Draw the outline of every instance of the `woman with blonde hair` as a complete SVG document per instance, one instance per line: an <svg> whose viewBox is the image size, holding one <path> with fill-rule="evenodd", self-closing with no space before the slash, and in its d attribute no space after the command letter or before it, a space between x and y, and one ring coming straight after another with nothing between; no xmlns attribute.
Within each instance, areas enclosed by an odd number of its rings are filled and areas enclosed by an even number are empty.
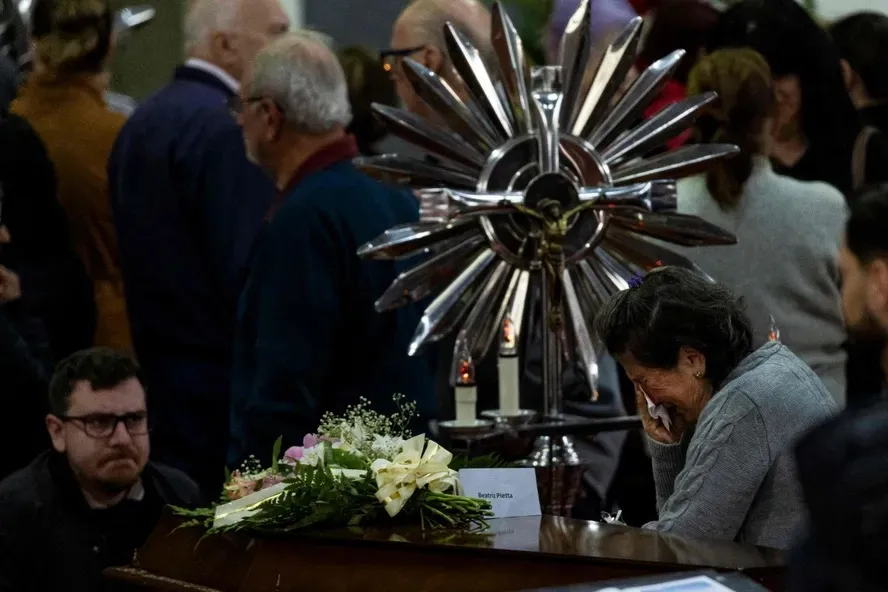
<svg viewBox="0 0 888 592"><path fill-rule="evenodd" d="M58 199L66 214L74 247L81 260L92 283L97 311L97 326L93 344L124 350L131 350L131 338L119 261L117 237L109 196L107 165L112 146L125 120L124 116L109 110L103 97L108 85L107 68L113 45L113 18L107 0L36 0L31 17L32 36L35 48L35 68L19 98L12 103L12 112L26 119L37 132L45 146L58 177Z"/></svg>
<svg viewBox="0 0 888 592"><path fill-rule="evenodd" d="M720 96L697 121L694 132L697 141L736 144L742 150L736 157L719 163L705 175L683 180L678 185L678 211L695 214L736 234L739 242L735 246L687 249L686 254L706 272L744 298L753 327L753 347L764 344L777 327L782 341L815 371L840 405L845 405L845 354L842 345L846 338L841 312L837 255L846 209L843 194L824 182L804 182L775 173L768 157L775 110L775 97L770 69L763 56L750 49L723 49L702 58L689 74L688 96L714 91Z"/></svg>

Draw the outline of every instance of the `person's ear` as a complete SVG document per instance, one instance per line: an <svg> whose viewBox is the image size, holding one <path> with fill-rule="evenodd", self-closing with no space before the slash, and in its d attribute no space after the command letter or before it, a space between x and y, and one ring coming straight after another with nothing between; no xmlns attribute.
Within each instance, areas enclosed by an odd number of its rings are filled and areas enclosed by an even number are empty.
<svg viewBox="0 0 888 592"><path fill-rule="evenodd" d="M277 105L272 101L268 99L263 99L261 103L262 114L266 121L266 141L271 142L277 141L280 137L285 120L285 115Z"/></svg>
<svg viewBox="0 0 888 592"><path fill-rule="evenodd" d="M449 79L442 70L445 63L445 57L439 48L429 45L422 52L421 60L424 66L441 77Z"/></svg>
<svg viewBox="0 0 888 592"><path fill-rule="evenodd" d="M888 262L884 259L877 259L869 264L866 275L867 287L867 303L872 313L884 321L883 317L888 317Z"/></svg>
<svg viewBox="0 0 888 592"><path fill-rule="evenodd" d="M855 72L847 60L842 59L840 62L842 70L844 84L847 91L849 91L853 88L856 75Z"/></svg>
<svg viewBox="0 0 888 592"><path fill-rule="evenodd" d="M50 414L46 416L45 422L53 447L58 453L65 453L66 449L65 435L65 426L63 421L54 415Z"/></svg>
<svg viewBox="0 0 888 592"><path fill-rule="evenodd" d="M217 31L212 34L209 45L212 55L218 60L224 63L228 62L234 50L231 37L223 31Z"/></svg>
<svg viewBox="0 0 888 592"><path fill-rule="evenodd" d="M679 354L678 365L689 374L693 375L698 378L703 378L706 374L706 360L704 355L695 349L688 347L680 347Z"/></svg>

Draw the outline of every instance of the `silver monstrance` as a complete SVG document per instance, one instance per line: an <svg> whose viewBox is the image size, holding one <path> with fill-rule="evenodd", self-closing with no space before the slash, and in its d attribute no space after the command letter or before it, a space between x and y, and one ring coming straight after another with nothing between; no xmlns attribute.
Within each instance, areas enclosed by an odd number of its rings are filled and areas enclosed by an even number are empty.
<svg viewBox="0 0 888 592"><path fill-rule="evenodd" d="M534 293L542 299L544 418L563 419L562 362L576 354L594 394L598 380L597 341L588 329L596 311L612 294L628 288L629 279L661 265L693 266L688 259L662 246L661 241L687 246L735 244L735 237L698 217L676 213L676 179L699 173L714 161L738 153L737 146L721 144L692 145L648 156L687 128L716 95L709 92L668 106L644 121L642 114L666 83L685 53L680 49L654 63L624 88L636 54L643 19L635 18L622 31L595 44L589 38L590 2L584 0L568 25L561 42L561 64L529 68L516 30L500 3L493 7L492 43L498 60L495 69L485 65L478 50L450 23L444 28L449 56L471 95L464 100L440 77L414 60L405 59L405 73L417 93L439 117L439 122L428 121L402 109L373 105L392 133L434 156L434 163L394 154L358 159L359 166L370 175L411 185L420 200L420 222L393 228L359 249L361 257L395 260L426 253L424 261L398 277L375 305L382 312L438 293L425 312L410 346L410 355L458 329L453 380L458 389L460 376L469 376L461 357L483 358L496 340L502 341L504 322L510 339L522 339ZM566 467L579 465L570 436L541 436L529 464ZM472 418L442 423L441 428L462 434L493 429L493 422ZM484 415L512 425L533 412L501 409Z"/></svg>

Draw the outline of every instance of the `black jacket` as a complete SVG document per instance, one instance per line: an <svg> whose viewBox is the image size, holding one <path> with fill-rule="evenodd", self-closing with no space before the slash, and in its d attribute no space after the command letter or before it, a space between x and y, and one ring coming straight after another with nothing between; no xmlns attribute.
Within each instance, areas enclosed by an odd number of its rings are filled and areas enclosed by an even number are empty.
<svg viewBox="0 0 888 592"><path fill-rule="evenodd" d="M28 466L0 483L0 592L96 592L108 589L103 586L100 572L107 567L130 564L135 550L141 546L156 525L165 505L194 506L199 503L197 486L184 474L172 468L149 462L141 476L145 494L141 502L126 500L109 509L97 510L89 508L65 457L53 452L45 452Z"/></svg>
<svg viewBox="0 0 888 592"><path fill-rule="evenodd" d="M50 373L54 364L74 352L92 345L96 315L92 284L71 243L67 219L57 197L57 179L46 149L36 132L26 120L13 114L0 113L0 190L2 194L2 220L12 236L11 244L0 246L0 263L19 274L22 286L22 297L17 311L7 315L29 347L33 355L43 363L46 372Z"/></svg>
<svg viewBox="0 0 888 592"><path fill-rule="evenodd" d="M883 396L877 399L867 398L871 402L853 407L817 428L799 442L796 452L800 479L810 514L810 532L795 551L790 564L787 591L796 592L866 592L884 589L884 564L888 551L888 401Z"/></svg>

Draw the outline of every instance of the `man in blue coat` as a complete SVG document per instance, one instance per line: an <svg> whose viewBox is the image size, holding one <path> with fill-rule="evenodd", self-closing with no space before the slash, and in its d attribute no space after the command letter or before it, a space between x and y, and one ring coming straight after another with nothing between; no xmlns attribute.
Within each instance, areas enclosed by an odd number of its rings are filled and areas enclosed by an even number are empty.
<svg viewBox="0 0 888 592"><path fill-rule="evenodd" d="M417 402L420 420L429 418L435 410L432 370L427 357L408 357L408 345L422 313L415 305L379 314L373 304L403 268L398 262L360 260L356 253L359 246L393 226L418 220L418 205L411 193L384 186L357 171L350 161L357 153L355 141L345 130L351 119L346 80L337 59L317 34L302 32L278 39L261 53L241 90L240 120L249 156L270 172L280 192L259 242L239 307L232 388L230 465L252 455L265 459L280 435L286 445L301 442L304 433L314 432L324 411L339 412L365 396L380 413L393 410L392 397L397 393Z"/></svg>
<svg viewBox="0 0 888 592"><path fill-rule="evenodd" d="M261 170L246 159L242 135L229 106L246 66L269 40L288 30L289 21L278 0L194 0L186 20L188 61L176 71L173 81L138 108L125 125L117 141L109 163L109 182L119 239L122 268L135 348L146 376L154 421L153 458L183 470L199 483L204 493L216 498L223 480L228 437L228 413L231 361L236 306L253 243L275 190Z"/></svg>

